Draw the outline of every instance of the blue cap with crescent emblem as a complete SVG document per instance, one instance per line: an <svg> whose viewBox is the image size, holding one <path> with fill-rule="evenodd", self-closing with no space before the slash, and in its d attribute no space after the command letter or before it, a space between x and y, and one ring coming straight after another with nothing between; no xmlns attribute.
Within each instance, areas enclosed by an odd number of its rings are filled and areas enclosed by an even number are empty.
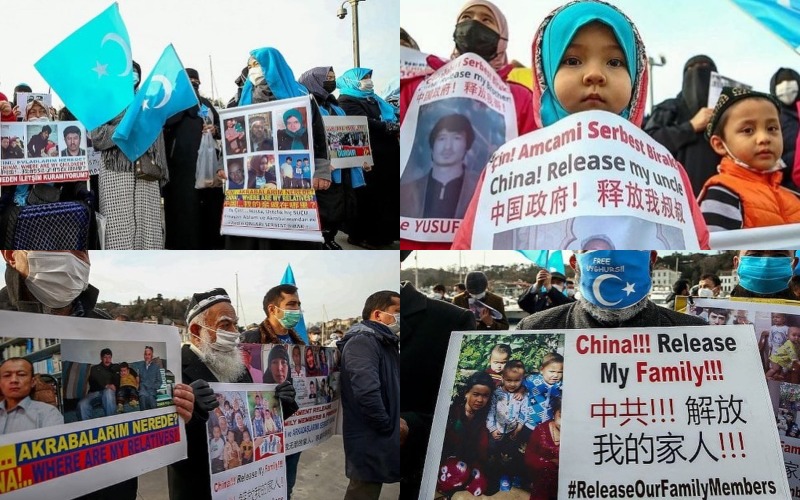
<svg viewBox="0 0 800 500"><path fill-rule="evenodd" d="M633 250L598 250L575 254L578 267L580 292L584 298L598 307L612 309L622 309L635 305L647 296L652 286L650 271L650 252Z"/></svg>

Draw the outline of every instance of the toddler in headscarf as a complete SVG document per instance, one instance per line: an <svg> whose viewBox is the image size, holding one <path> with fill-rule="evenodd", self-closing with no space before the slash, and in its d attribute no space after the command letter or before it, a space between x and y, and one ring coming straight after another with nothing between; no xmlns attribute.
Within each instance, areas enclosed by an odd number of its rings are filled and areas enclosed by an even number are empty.
<svg viewBox="0 0 800 500"><path fill-rule="evenodd" d="M548 15L537 30L533 43L534 101L534 115L537 127L546 127L573 113L592 110L603 110L620 115L637 126L641 126L645 110L648 75L645 48L637 29L627 16L615 7L599 0L578 0L566 4ZM454 237L453 249L470 249L475 216L483 182L482 178L462 224ZM689 197L692 213L701 247L706 248L708 234L695 200ZM680 173L686 192L692 192L685 172L681 167Z"/></svg>

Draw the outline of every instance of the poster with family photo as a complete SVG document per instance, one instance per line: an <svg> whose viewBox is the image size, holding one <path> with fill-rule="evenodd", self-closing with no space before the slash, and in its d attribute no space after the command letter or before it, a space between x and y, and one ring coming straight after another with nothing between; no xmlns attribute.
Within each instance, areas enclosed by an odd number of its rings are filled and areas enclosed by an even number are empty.
<svg viewBox="0 0 800 500"><path fill-rule="evenodd" d="M283 426L280 403L276 397L274 384L234 384L210 383L220 406L210 413L205 427L208 446L209 468L211 474L210 487L213 499L244 498L261 498L276 499L285 498L285 452Z"/></svg>
<svg viewBox="0 0 800 500"><path fill-rule="evenodd" d="M365 163L369 165L373 164L372 154L367 121L366 117L358 116L323 116L329 149L331 165L335 169L339 168L362 167Z"/></svg>
<svg viewBox="0 0 800 500"><path fill-rule="evenodd" d="M311 162L310 155L303 153L295 153L291 154L278 154L280 165L280 178L279 180L281 189L310 189L313 169Z"/></svg>
<svg viewBox="0 0 800 500"><path fill-rule="evenodd" d="M772 498L788 498L789 489L768 392L756 354L757 346L750 325L519 331L512 333L452 332L428 447L420 498L491 496L518 499L541 499L602 496L610 498L700 498L712 496L742 497L747 490Z"/></svg>
<svg viewBox="0 0 800 500"><path fill-rule="evenodd" d="M184 421L179 417L172 399L172 386L176 381L167 367L180 367L180 343L177 329L166 326L0 311L0 347L4 361L1 371L16 369L18 378L0 376L0 388L5 396L4 409L13 403L24 406L28 415L38 415L36 419L8 419L0 430L0 481L4 498L73 498L165 466L187 457ZM20 376L32 364L33 373Z"/></svg>
<svg viewBox="0 0 800 500"><path fill-rule="evenodd" d="M85 129L81 123L76 121L33 122L5 123L0 127L0 140L2 147L0 151L0 184L32 184L48 182L58 182L87 180L89 175L89 163L87 155L87 139Z"/></svg>

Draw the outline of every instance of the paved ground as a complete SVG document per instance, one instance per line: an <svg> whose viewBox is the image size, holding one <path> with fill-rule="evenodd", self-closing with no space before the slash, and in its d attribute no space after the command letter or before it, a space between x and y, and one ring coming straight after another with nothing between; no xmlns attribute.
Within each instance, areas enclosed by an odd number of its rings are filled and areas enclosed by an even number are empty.
<svg viewBox="0 0 800 500"><path fill-rule="evenodd" d="M344 455L341 436L337 435L316 448L302 452L298 472L298 479L292 496L292 500L333 500L343 498L348 482L344 474ZM139 477L139 500L168 500L167 477L166 468L162 468ZM381 500L389 500L399 498L399 482L388 485L384 485L381 496Z"/></svg>

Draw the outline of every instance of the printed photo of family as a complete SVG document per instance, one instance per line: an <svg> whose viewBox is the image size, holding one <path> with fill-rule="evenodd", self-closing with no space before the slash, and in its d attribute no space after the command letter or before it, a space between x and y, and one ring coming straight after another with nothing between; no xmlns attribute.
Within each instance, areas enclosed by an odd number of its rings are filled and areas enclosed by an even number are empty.
<svg viewBox="0 0 800 500"><path fill-rule="evenodd" d="M500 491L509 492L510 498L555 498L557 492L564 365L563 358L563 335L481 335L467 335L462 342L450 407L448 413L438 473L437 492L449 497L460 491L466 491L473 495L493 495Z"/></svg>

